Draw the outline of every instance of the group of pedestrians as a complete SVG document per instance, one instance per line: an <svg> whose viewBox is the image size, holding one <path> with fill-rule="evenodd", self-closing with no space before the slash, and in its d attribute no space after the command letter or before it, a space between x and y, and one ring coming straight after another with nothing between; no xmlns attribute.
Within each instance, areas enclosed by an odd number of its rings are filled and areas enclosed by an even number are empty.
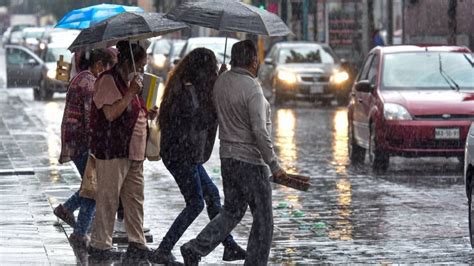
<svg viewBox="0 0 474 266"><path fill-rule="evenodd" d="M286 174L279 165L272 145L270 107L256 78L259 66L256 47L252 41L247 40L236 43L232 48L230 71L223 66L218 70L216 57L210 49L197 48L184 57L171 73L166 85L160 108L146 109L141 95L141 81L134 68L142 73L146 62L146 49L138 43L119 42L116 46L118 50L117 63L109 50L95 49L79 61L87 63L71 82L68 91L62 127L62 148L60 162L73 161L82 177L87 159L92 154L96 158L97 192L95 200L80 197L78 192L54 210L54 214L75 228L70 237L71 243L82 248L87 247L91 257L101 259L116 259L122 255L112 249L112 236L116 211L122 201L124 221L129 243L125 256L130 258L147 259L152 263L169 264L177 263L171 251L184 233L206 206L210 222L195 238L182 246L181 251L185 265L197 265L201 257L205 256L221 243L224 247L223 261L244 260L246 265L266 265L272 240L273 228L270 174L279 177ZM161 131L160 154L164 164L175 180L186 203L185 207L176 218L155 251L146 246L143 224L144 181L143 168L147 138L147 119L154 119L157 115ZM220 153L225 203L222 207L218 189L202 166L209 159L212 152L219 127ZM248 205L251 210L253 221L246 251L238 245L230 233L244 216ZM76 223L73 212L80 207L79 215Z"/></svg>

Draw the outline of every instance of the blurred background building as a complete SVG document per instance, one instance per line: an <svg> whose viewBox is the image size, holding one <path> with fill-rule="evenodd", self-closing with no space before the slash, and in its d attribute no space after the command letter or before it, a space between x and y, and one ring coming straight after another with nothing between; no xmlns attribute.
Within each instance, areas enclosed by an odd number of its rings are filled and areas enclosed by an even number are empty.
<svg viewBox="0 0 474 266"><path fill-rule="evenodd" d="M310 41L326 43L332 47L339 57L344 58L357 65L361 63L365 54L374 46L373 37L374 32L378 29L386 44L400 44L405 43L456 44L468 46L474 51L474 0L445 0L441 1L429 0L242 0L242 1L277 14L286 22L295 35L283 38L264 38L264 46L266 51L275 42L283 40L298 41ZM37 25L53 24L69 10L86 6L103 3L103 0L0 0L0 30L4 31L10 25L16 23L24 23L26 19ZM111 0L105 2L129 5L139 5L147 11L166 12L185 0ZM181 33L179 37L202 36L223 36L223 33L199 27L193 27L191 31ZM230 36L244 38L244 37L256 39L256 36L246 36L242 34L230 34Z"/></svg>

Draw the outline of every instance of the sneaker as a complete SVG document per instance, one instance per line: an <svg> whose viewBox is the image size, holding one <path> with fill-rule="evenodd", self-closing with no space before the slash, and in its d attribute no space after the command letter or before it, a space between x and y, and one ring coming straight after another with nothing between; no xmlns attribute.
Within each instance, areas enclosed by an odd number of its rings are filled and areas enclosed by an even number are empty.
<svg viewBox="0 0 474 266"><path fill-rule="evenodd" d="M72 247L78 249L82 249L86 250L89 245L90 239L87 235L83 236L78 235L74 233L72 233L69 237L69 241Z"/></svg>
<svg viewBox="0 0 474 266"><path fill-rule="evenodd" d="M62 204L60 204L54 209L53 213L60 219L66 223L73 228L75 227L76 221L73 213L68 211Z"/></svg>
<svg viewBox="0 0 474 266"><path fill-rule="evenodd" d="M181 246L180 250L184 261L184 265L187 266L197 266L199 263L200 259L199 255L195 254L190 248L189 246L190 246L189 242Z"/></svg>
<svg viewBox="0 0 474 266"><path fill-rule="evenodd" d="M153 254L153 250L142 244L134 242L130 242L127 249L125 256L126 258L131 259L137 259L146 260Z"/></svg>
<svg viewBox="0 0 474 266"><path fill-rule="evenodd" d="M160 264L170 265L171 264L176 265L173 263L176 263L176 257L170 252L166 252L162 250L158 249L157 248L149 258L149 261L153 263Z"/></svg>
<svg viewBox="0 0 474 266"><path fill-rule="evenodd" d="M126 233L125 225L123 220L116 219L114 225L114 233ZM143 232L145 233L149 233L150 231L150 229L146 227L143 227Z"/></svg>
<svg viewBox="0 0 474 266"><path fill-rule="evenodd" d="M232 242L231 244L225 245L222 261L226 261L245 260L246 256L246 250L245 250L239 246L236 242Z"/></svg>
<svg viewBox="0 0 474 266"><path fill-rule="evenodd" d="M100 260L120 260L122 256L122 253L118 251L116 251L112 249L108 249L104 250L95 248L89 245L88 252L91 259Z"/></svg>

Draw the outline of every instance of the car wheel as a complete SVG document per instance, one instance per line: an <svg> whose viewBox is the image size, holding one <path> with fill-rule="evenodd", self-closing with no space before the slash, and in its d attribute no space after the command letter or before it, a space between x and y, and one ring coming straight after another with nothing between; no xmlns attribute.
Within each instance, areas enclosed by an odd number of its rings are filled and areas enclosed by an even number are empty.
<svg viewBox="0 0 474 266"><path fill-rule="evenodd" d="M40 89L38 88L33 88L33 98L35 101L39 101L41 100Z"/></svg>
<svg viewBox="0 0 474 266"><path fill-rule="evenodd" d="M369 151L369 159L372 169L377 172L384 172L387 170L389 163L389 157L390 156L385 153L378 147L376 133L376 128L374 123L373 122L370 126L370 130Z"/></svg>
<svg viewBox="0 0 474 266"><path fill-rule="evenodd" d="M468 189L468 210L469 230L469 235L471 246L471 248L474 248L474 210L472 201L472 197L474 193L473 189L474 190L472 182L469 182ZM469 171L469 175L471 175L470 173Z"/></svg>
<svg viewBox="0 0 474 266"><path fill-rule="evenodd" d="M337 95L336 97L337 105L340 106L346 106L348 103L348 97L344 95Z"/></svg>
<svg viewBox="0 0 474 266"><path fill-rule="evenodd" d="M42 100L45 101L51 100L53 98L54 92L49 90L47 85L45 81L43 79L40 84L39 92L41 101Z"/></svg>
<svg viewBox="0 0 474 266"><path fill-rule="evenodd" d="M353 132L352 126L349 125L348 134L348 142L349 157L352 165L359 165L363 163L365 159L365 157L366 149L363 148L356 144Z"/></svg>

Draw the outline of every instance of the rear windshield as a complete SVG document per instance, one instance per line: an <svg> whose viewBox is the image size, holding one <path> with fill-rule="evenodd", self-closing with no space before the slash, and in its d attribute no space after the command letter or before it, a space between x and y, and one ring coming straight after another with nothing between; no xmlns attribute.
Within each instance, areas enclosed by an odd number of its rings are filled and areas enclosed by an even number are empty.
<svg viewBox="0 0 474 266"><path fill-rule="evenodd" d="M402 53L388 54L384 55L382 81L382 87L385 89L394 89L398 90L423 89L429 90L450 89L458 85L460 89L467 90L474 90L474 74L473 59L471 55L466 53L444 52L422 52L420 53Z"/></svg>

